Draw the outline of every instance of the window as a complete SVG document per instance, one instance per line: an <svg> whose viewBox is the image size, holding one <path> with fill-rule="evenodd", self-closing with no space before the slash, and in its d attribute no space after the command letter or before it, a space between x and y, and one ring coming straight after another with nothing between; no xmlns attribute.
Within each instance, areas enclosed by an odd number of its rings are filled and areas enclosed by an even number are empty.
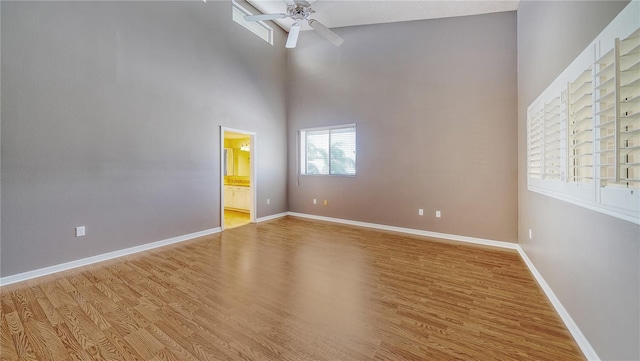
<svg viewBox="0 0 640 361"><path fill-rule="evenodd" d="M253 21L246 21L244 18L245 15L252 15L250 12L241 6L235 1L232 1L232 17L235 22L241 25L261 38L273 46L273 29L267 25L262 21L255 22Z"/></svg>
<svg viewBox="0 0 640 361"><path fill-rule="evenodd" d="M308 129L304 129L300 131L301 174L310 175L332 175L355 176L356 172L356 128L354 124L340 126Z"/></svg>
<svg viewBox="0 0 640 361"><path fill-rule="evenodd" d="M640 3L632 2L607 27L556 79L527 109L527 147L528 189L628 221L640 224L640 31L637 27L637 15Z"/></svg>

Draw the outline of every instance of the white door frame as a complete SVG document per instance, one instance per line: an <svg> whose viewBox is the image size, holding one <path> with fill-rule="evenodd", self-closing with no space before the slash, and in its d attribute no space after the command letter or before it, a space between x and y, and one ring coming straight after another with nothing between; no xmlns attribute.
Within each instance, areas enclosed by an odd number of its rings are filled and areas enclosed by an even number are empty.
<svg viewBox="0 0 640 361"><path fill-rule="evenodd" d="M224 175L225 171L224 166L225 162L224 155L224 135L226 131L237 133L245 134L250 137L250 191L251 195L250 214L250 223L256 223L257 205L257 201L256 197L257 193L257 177L256 140L257 136L255 132L222 126L220 126L220 226L221 230L224 230Z"/></svg>

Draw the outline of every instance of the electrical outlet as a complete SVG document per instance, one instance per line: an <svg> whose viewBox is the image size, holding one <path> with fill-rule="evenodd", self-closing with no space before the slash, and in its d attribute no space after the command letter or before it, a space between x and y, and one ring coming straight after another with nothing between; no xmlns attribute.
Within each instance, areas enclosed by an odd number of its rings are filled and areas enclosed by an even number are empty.
<svg viewBox="0 0 640 361"><path fill-rule="evenodd" d="M324 206L327 206L328 204L328 200L324 200Z"/></svg>
<svg viewBox="0 0 640 361"><path fill-rule="evenodd" d="M270 199L267 199L266 202L268 206L270 203Z"/></svg>
<svg viewBox="0 0 640 361"><path fill-rule="evenodd" d="M437 211L436 210L435 215L437 218L441 218L441 211Z"/></svg>
<svg viewBox="0 0 640 361"><path fill-rule="evenodd" d="M533 239L532 229L529 229L529 238L530 240Z"/></svg>
<svg viewBox="0 0 640 361"><path fill-rule="evenodd" d="M418 211L418 215L421 216L425 215L424 214L424 210L423 209L419 209Z"/></svg>
<svg viewBox="0 0 640 361"><path fill-rule="evenodd" d="M317 204L317 200L315 199L313 199L313 204Z"/></svg>
<svg viewBox="0 0 640 361"><path fill-rule="evenodd" d="M85 236L86 232L86 230L85 226L79 226L81 227L76 227L75 230L76 237L78 237Z"/></svg>

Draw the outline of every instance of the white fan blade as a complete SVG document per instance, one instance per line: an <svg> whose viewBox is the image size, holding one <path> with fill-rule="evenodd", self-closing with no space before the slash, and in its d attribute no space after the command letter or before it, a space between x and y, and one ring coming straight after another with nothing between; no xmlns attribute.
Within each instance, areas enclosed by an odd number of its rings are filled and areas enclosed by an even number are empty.
<svg viewBox="0 0 640 361"><path fill-rule="evenodd" d="M244 17L246 21L262 21L269 20L282 19L287 17L287 15L282 13L278 14L265 14L251 15L247 15Z"/></svg>
<svg viewBox="0 0 640 361"><path fill-rule="evenodd" d="M299 34L301 26L300 24L294 24L290 29L285 48L294 48L296 47Z"/></svg>
<svg viewBox="0 0 640 361"><path fill-rule="evenodd" d="M295 6L295 4L296 4L294 0L282 0L289 6Z"/></svg>
<svg viewBox="0 0 640 361"><path fill-rule="evenodd" d="M326 39L336 46L340 46L344 41L344 40L328 28L316 20L310 18L309 24L313 29Z"/></svg>
<svg viewBox="0 0 640 361"><path fill-rule="evenodd" d="M310 3L305 0L294 0L294 3L298 5L300 5L304 7L309 7L310 5Z"/></svg>

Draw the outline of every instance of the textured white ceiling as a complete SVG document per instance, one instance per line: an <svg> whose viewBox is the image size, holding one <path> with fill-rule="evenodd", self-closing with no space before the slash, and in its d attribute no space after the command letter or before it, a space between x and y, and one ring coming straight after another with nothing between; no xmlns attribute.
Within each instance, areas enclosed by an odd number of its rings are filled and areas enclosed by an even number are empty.
<svg viewBox="0 0 640 361"><path fill-rule="evenodd" d="M382 23L472 15L516 10L520 0L450 0L446 1L438 0L412 0L408 1L400 0L308 0L311 4L316 13L311 16L329 28ZM263 13L286 13L286 7L282 0L247 0L251 4ZM289 19L274 21L287 32L293 22ZM305 24L302 30L309 30L309 26Z"/></svg>

